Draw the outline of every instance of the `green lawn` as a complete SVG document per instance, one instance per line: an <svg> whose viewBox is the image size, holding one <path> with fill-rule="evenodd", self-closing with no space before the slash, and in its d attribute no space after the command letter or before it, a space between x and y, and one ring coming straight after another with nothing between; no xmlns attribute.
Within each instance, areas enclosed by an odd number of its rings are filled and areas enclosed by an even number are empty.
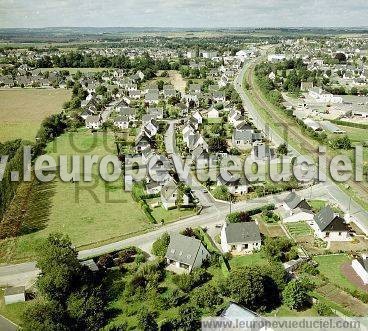
<svg viewBox="0 0 368 331"><path fill-rule="evenodd" d="M161 207L154 208L152 211L152 215L158 223L162 221L160 220L164 220L164 223L170 223L174 221L188 217L195 215L195 213L193 209L182 209L180 210L176 208L175 209L167 210L160 206Z"/></svg>
<svg viewBox="0 0 368 331"><path fill-rule="evenodd" d="M282 317L309 317L318 316L318 314L314 307L309 308L301 311L293 310L284 305L282 305L282 306L268 314L269 316Z"/></svg>
<svg viewBox="0 0 368 331"><path fill-rule="evenodd" d="M119 239L128 237L140 232L150 230L153 226L147 220L139 205L133 201L130 192L122 191L122 179L112 183L105 183L97 174L97 167L93 167L94 177L90 183L84 182L77 183L63 182L57 178L54 182L54 187L50 194L52 195L47 224L45 228L39 231L19 237L13 250L12 258L23 259L32 258L38 245L52 232L61 232L67 234L77 247L115 241ZM93 136L89 131L81 131L76 133L67 133L56 139L54 144L48 146L49 154L56 157L62 154L69 155L76 154L81 156L83 148L85 154L95 154L101 156L114 153L113 135L102 136L102 132Z"/></svg>
<svg viewBox="0 0 368 331"><path fill-rule="evenodd" d="M308 202L308 203L312 208L315 212L319 212L324 206L325 208L326 202L327 201L319 200L311 200L309 201Z"/></svg>
<svg viewBox="0 0 368 331"><path fill-rule="evenodd" d="M21 324L21 317L23 314L29 302L23 302L7 305L5 305L3 295L4 295L4 291L0 289L0 315L4 316L6 318L16 324L19 325Z"/></svg>
<svg viewBox="0 0 368 331"><path fill-rule="evenodd" d="M0 89L0 142L20 138L27 140L33 141L43 119L51 114L61 112L63 103L70 99L70 91L65 89L27 89L16 88L12 89Z"/></svg>
<svg viewBox="0 0 368 331"><path fill-rule="evenodd" d="M302 221L303 222L290 223L286 223L285 225L292 236L295 237L304 236L312 234L313 232L309 225Z"/></svg>
<svg viewBox="0 0 368 331"><path fill-rule="evenodd" d="M267 260L266 259L262 257L260 252L259 252L248 255L238 256L231 257L233 258L228 262L230 263L230 267L232 268L240 266L247 266L251 265L251 266L255 265L266 264Z"/></svg>
<svg viewBox="0 0 368 331"><path fill-rule="evenodd" d="M318 268L321 274L327 277L330 281L332 283L341 287L346 288L352 290L359 289L355 285L350 282L341 272L341 266L345 263L349 263L351 260L349 256L345 254L339 255L315 256L314 259L319 264Z"/></svg>

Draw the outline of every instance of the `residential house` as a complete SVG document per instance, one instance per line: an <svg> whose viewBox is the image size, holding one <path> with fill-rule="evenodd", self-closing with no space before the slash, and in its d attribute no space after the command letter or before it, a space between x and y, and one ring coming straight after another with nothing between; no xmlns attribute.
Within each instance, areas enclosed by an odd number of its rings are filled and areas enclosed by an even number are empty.
<svg viewBox="0 0 368 331"><path fill-rule="evenodd" d="M159 101L159 94L156 92L150 92L145 95L145 103L149 105L157 104Z"/></svg>
<svg viewBox="0 0 368 331"><path fill-rule="evenodd" d="M282 206L284 213L283 222L287 223L290 222L308 221L312 221L314 217L314 214L311 207L306 200L302 198L294 192L292 192L283 200Z"/></svg>
<svg viewBox="0 0 368 331"><path fill-rule="evenodd" d="M203 119L200 113L198 112L200 111L195 111L192 115L193 118L196 119L196 120L198 124L202 124L203 120Z"/></svg>
<svg viewBox="0 0 368 331"><path fill-rule="evenodd" d="M234 147L241 149L246 149L251 148L253 143L256 142L261 142L263 138L261 133L254 132L254 131L251 127L250 129L242 130L235 129L233 132L232 139L232 143Z"/></svg>
<svg viewBox="0 0 368 331"><path fill-rule="evenodd" d="M309 96L316 100L315 101L323 103L342 103L343 101L342 97L338 96L334 96L333 94L325 92L322 88L315 87L309 89Z"/></svg>
<svg viewBox="0 0 368 331"><path fill-rule="evenodd" d="M120 116L126 116L130 119L128 120L132 122L136 121L136 110L129 107L118 107L117 109L119 113Z"/></svg>
<svg viewBox="0 0 368 331"><path fill-rule="evenodd" d="M221 103L225 102L226 98L225 93L222 91L215 91L214 93L213 91L212 97L215 102L220 102L218 103L222 102Z"/></svg>
<svg viewBox="0 0 368 331"><path fill-rule="evenodd" d="M157 134L158 130L159 127L157 122L155 120L151 120L151 121L144 125L143 130L147 136L147 137L151 139L152 138Z"/></svg>
<svg viewBox="0 0 368 331"><path fill-rule="evenodd" d="M141 91L137 90L132 90L130 91L129 92L129 97L136 100L141 98Z"/></svg>
<svg viewBox="0 0 368 331"><path fill-rule="evenodd" d="M101 116L88 115L85 120L85 124L86 128L91 129L100 129L102 125L102 123L100 117Z"/></svg>
<svg viewBox="0 0 368 331"><path fill-rule="evenodd" d="M231 180L225 180L220 174L217 178L217 185L219 186L223 185L227 187L229 192L233 195L238 196L242 195L247 193L249 188L249 183L246 178L242 177L238 178L232 175L230 179Z"/></svg>
<svg viewBox="0 0 368 331"><path fill-rule="evenodd" d="M226 253L230 252L238 254L245 253L251 253L261 248L261 237L258 225L254 222L228 223L225 222L221 230L221 246L222 250Z"/></svg>
<svg viewBox="0 0 368 331"><path fill-rule="evenodd" d="M368 283L368 255L364 254L361 255L361 256L353 260L351 264L352 267L356 273L361 279L364 285L367 285Z"/></svg>
<svg viewBox="0 0 368 331"><path fill-rule="evenodd" d="M167 181L161 190L161 201L163 208L167 210L175 208L178 205L176 204L178 197L178 186L173 178L172 180ZM189 204L189 197L187 194L183 194L183 200L181 204L183 206L188 206Z"/></svg>
<svg viewBox="0 0 368 331"><path fill-rule="evenodd" d="M150 138L146 135L144 131L141 131L138 135L135 141L135 148L138 153L142 152L142 150L143 150L149 146L150 146Z"/></svg>
<svg viewBox="0 0 368 331"><path fill-rule="evenodd" d="M129 127L129 117L125 115L126 116L119 116L114 119L114 124L115 126L120 128L121 129L128 129Z"/></svg>
<svg viewBox="0 0 368 331"><path fill-rule="evenodd" d="M180 234L170 234L170 241L165 257L169 266L168 267L169 270L176 271L179 273L190 273L193 269L201 267L204 261L210 257L210 254L200 240L192 237L188 237Z"/></svg>
<svg viewBox="0 0 368 331"><path fill-rule="evenodd" d="M351 241L350 233L349 235L350 230L344 219L332 210L330 206L326 206L317 214L315 216L312 222L308 222L315 232L315 236L327 242L332 241Z"/></svg>
<svg viewBox="0 0 368 331"><path fill-rule="evenodd" d="M238 110L232 109L229 113L228 118L228 122L234 126L234 127L241 123L242 122L242 118L241 114Z"/></svg>
<svg viewBox="0 0 368 331"><path fill-rule="evenodd" d="M273 159L275 156L275 152L273 148L272 148L268 145L264 143L258 143L254 145L252 149L251 154L252 159L257 160L262 160Z"/></svg>
<svg viewBox="0 0 368 331"><path fill-rule="evenodd" d="M273 329L269 327L265 326L262 327L262 325L267 325L266 321L263 323L258 323L261 318L258 314L252 311L247 308L243 307L236 303L229 302L227 307L221 312L220 316L221 320L225 320L224 326L229 324L225 321L230 321L235 325L239 324L240 325L239 321L243 321L251 325L252 321L257 322L252 324L256 325L252 328L247 328L248 330L257 331L273 331ZM245 329L240 327L238 328L234 328L234 330L240 330Z"/></svg>
<svg viewBox="0 0 368 331"><path fill-rule="evenodd" d="M208 112L207 114L207 118L210 119L215 119L219 118L219 112L216 108L212 107Z"/></svg>

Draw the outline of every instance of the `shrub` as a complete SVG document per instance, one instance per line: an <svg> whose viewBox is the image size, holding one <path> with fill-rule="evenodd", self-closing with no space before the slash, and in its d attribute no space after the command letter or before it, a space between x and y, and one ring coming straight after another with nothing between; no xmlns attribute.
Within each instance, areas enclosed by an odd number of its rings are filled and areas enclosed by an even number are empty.
<svg viewBox="0 0 368 331"><path fill-rule="evenodd" d="M157 256L164 257L165 255L170 242L170 237L168 233L164 233L161 237L154 242L152 246L152 253Z"/></svg>

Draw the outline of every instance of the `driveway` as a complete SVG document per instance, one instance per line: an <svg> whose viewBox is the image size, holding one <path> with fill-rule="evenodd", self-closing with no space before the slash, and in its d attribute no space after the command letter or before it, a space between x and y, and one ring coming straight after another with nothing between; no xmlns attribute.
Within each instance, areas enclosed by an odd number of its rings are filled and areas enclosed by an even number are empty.
<svg viewBox="0 0 368 331"><path fill-rule="evenodd" d="M0 315L0 331L14 331L18 330L18 329L17 325L16 325L4 317Z"/></svg>

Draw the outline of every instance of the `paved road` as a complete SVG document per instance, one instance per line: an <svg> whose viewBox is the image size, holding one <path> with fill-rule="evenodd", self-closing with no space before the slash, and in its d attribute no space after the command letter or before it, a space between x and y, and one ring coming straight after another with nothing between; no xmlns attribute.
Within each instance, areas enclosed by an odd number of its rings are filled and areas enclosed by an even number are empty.
<svg viewBox="0 0 368 331"><path fill-rule="evenodd" d="M186 184L190 186L195 197L197 197L200 203L204 208L204 212L207 213L213 208L216 208L215 204L219 206L222 204L213 200L210 194L204 192L204 188L192 173L188 173L190 174L186 180ZM166 150L169 155L176 155L177 157L181 157L176 148L175 141L175 127L178 121L172 120L173 121L168 121L169 125L168 129L165 135L165 144Z"/></svg>
<svg viewBox="0 0 368 331"><path fill-rule="evenodd" d="M208 213L198 215L166 225L160 226L154 231L113 243L86 250L80 251L78 255L79 259L84 259L118 250L124 247L134 245L139 247L145 251L149 252L154 241L165 232L178 232L188 227L212 227L223 222L230 209L230 205L226 204L222 204L211 209ZM21 286L19 285L29 286L36 278L38 271L35 266L35 262L29 262L16 265L0 266L0 285L5 286ZM284 192L276 195L272 195L261 198L238 202L231 206L231 211L247 210L273 203L277 204L285 198L288 192ZM310 199L325 199L334 202L334 198L330 194L323 185L320 184L313 187L299 191L299 193L302 197Z"/></svg>
<svg viewBox="0 0 368 331"><path fill-rule="evenodd" d="M0 331L14 331L18 330L18 329L17 325L16 325L7 319L0 315Z"/></svg>
<svg viewBox="0 0 368 331"><path fill-rule="evenodd" d="M251 65L260 60L259 58L245 64L235 80L234 84L235 88L243 100L244 107L247 111L257 129L262 130L276 146L285 142L285 139L283 138L269 126L258 112L244 91L243 80L245 74ZM345 193L328 177L324 187L332 200L336 202L345 213L349 213L357 225L368 235L368 212L363 209L360 205L353 200ZM288 148L293 156L297 156L301 155L297 150L288 144Z"/></svg>

